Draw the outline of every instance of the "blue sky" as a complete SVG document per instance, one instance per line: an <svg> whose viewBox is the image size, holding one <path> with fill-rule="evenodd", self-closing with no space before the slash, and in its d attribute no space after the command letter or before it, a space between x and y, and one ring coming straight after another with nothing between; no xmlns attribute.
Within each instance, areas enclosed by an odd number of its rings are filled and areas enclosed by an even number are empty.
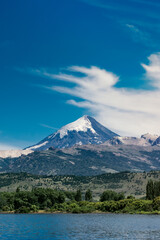
<svg viewBox="0 0 160 240"><path fill-rule="evenodd" d="M6 0L0 2L0 92L0 149L15 147L22 148L37 142L63 125L75 120L85 114L91 115L109 128L123 135L138 135L148 132L160 134L158 109L160 109L160 85L159 81L160 71L160 14L160 2L147 0L68 0L29 0L25 1L17 0Z"/></svg>

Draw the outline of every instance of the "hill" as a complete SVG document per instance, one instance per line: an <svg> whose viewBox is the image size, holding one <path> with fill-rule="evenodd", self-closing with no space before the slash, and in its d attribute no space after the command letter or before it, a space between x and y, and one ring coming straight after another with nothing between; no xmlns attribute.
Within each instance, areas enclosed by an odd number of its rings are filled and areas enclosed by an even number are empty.
<svg viewBox="0 0 160 240"><path fill-rule="evenodd" d="M57 189L68 191L76 191L79 187L83 193L88 189L92 189L94 200L98 200L101 193L108 189L116 191L117 193L124 192L125 196L133 195L137 198L144 197L145 195L146 184L149 179L153 179L155 181L160 181L160 173L158 170L157 172L141 173L132 173L128 172L114 173L109 173L96 176L54 176L41 176L24 173L17 173L19 174L14 173L0 174L0 191L15 191L18 186L22 190L30 190L35 187L39 187Z"/></svg>

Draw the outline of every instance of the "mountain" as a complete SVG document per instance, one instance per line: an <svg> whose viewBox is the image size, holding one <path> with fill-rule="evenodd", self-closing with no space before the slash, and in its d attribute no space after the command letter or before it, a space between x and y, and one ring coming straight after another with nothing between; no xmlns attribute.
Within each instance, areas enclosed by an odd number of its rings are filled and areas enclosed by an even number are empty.
<svg viewBox="0 0 160 240"><path fill-rule="evenodd" d="M126 137L116 136L111 139L107 141L106 142L105 144L109 146L116 145L126 145L139 146L143 146L145 147L158 145L160 142L160 137L157 136L159 135L152 135L147 133L147 134L142 135L140 138L134 137Z"/></svg>
<svg viewBox="0 0 160 240"><path fill-rule="evenodd" d="M38 143L28 148L27 149L35 151L40 150L45 150L51 147L58 148L67 148L71 147L75 145L99 144L100 144L114 137L114 136L118 136L117 134L111 131L99 123L93 118L85 115L77 120L64 126L61 128L56 132L50 135Z"/></svg>
<svg viewBox="0 0 160 240"><path fill-rule="evenodd" d="M74 146L70 148L57 149L51 148L47 150L41 151L34 151L27 155L22 155L16 158L0 158L0 173L13 172L24 172L41 175L68 175L85 176L89 176L101 174L109 172L117 172L126 171L139 172L155 170L160 170L160 146L150 146L124 145L118 145L108 146L104 143L99 145L91 145L93 144L78 146Z"/></svg>
<svg viewBox="0 0 160 240"><path fill-rule="evenodd" d="M101 174L109 172L134 171L138 172L156 170L160 170L160 138L158 135L144 134L140 138L134 137L122 137L104 127L93 118L89 116L83 116L77 120L61 128L56 132L50 135L34 146L29 147L24 150L4 151L0 151L0 173L13 172L17 173L20 172L25 172L42 175L71 175L88 176Z"/></svg>
<svg viewBox="0 0 160 240"><path fill-rule="evenodd" d="M154 146L157 145L158 146L159 145L160 147L160 135L153 143L152 145Z"/></svg>

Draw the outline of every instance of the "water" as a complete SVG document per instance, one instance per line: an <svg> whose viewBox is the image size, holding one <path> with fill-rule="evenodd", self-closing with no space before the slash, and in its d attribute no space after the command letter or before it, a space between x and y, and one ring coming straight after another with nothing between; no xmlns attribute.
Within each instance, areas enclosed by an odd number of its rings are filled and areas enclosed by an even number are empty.
<svg viewBox="0 0 160 240"><path fill-rule="evenodd" d="M156 215L145 215L111 214L0 214L0 240L6 239L19 240L26 239L30 240L34 239L38 240L42 239L47 240L51 239L56 240L96 240L94 239L103 240L114 239L118 240L125 239L143 239L147 240L156 239L160 240L160 216Z"/></svg>

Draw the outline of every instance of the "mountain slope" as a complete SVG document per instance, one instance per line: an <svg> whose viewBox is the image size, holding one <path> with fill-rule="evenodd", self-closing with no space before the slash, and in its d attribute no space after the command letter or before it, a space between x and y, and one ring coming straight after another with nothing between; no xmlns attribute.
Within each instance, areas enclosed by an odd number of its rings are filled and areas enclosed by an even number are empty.
<svg viewBox="0 0 160 240"><path fill-rule="evenodd" d="M160 137L158 137L158 135L145 134L143 135L139 138L135 137L126 137L116 136L109 140L104 143L109 146L120 145L127 145L138 146L142 146L146 147L158 145L160 141Z"/></svg>
<svg viewBox="0 0 160 240"><path fill-rule="evenodd" d="M31 153L26 156L23 155L18 158L12 158L0 159L0 173L9 172L26 172L34 174L47 175L72 175L87 176L96 175L108 172L133 171L141 171L160 170L160 147L158 146L146 147L140 146L122 145L108 146L104 144L99 145L93 145L75 146L71 148L58 149L54 149L50 148L49 150L41 151L35 151Z"/></svg>
<svg viewBox="0 0 160 240"><path fill-rule="evenodd" d="M67 148L71 147L75 145L98 144L100 144L114 137L114 136L118 136L117 134L111 131L99 123L93 118L85 115L74 122L71 123L64 126L56 132L50 135L38 143L28 148L26 148L34 151L41 150L45 150L51 147L58 148Z"/></svg>

